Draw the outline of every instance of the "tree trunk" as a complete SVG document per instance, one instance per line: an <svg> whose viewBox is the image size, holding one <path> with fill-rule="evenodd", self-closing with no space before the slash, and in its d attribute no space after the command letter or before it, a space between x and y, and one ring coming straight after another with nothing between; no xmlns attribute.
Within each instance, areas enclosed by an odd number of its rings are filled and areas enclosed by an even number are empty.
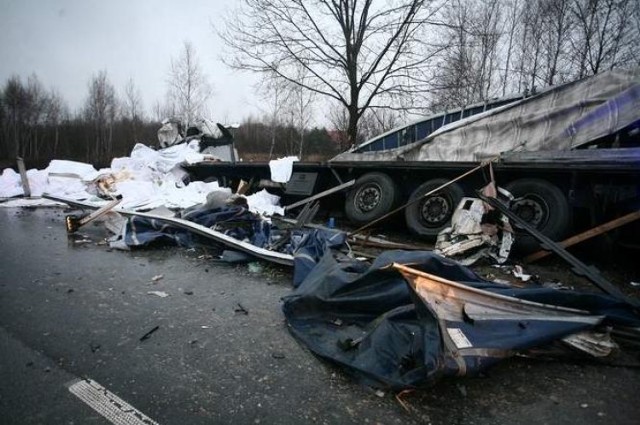
<svg viewBox="0 0 640 425"><path fill-rule="evenodd" d="M348 129L347 132L349 146L340 146L341 150L343 151L352 146L357 144L357 138L358 128L357 127L359 118L358 113L357 106L353 105L349 105L348 111L349 115Z"/></svg>

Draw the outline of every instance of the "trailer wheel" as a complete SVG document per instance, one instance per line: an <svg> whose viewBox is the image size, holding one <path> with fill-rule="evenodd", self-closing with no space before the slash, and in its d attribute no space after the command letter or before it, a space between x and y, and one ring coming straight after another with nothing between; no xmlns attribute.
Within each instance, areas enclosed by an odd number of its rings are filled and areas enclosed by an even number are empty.
<svg viewBox="0 0 640 425"><path fill-rule="evenodd" d="M538 179L519 179L504 186L515 198L510 207L515 214L546 236L553 240L560 240L566 233L571 221L571 210L567 199L559 188L546 180ZM516 237L514 248L521 253L527 253L539 249L539 243L534 237L523 232Z"/></svg>
<svg viewBox="0 0 640 425"><path fill-rule="evenodd" d="M431 195L413 203L405 209L405 221L408 228L412 233L434 239L443 229L449 225L453 213L464 195L464 191L459 184L454 183ZM424 183L414 190L409 199L410 202L422 197L427 193L449 181L445 179L433 179Z"/></svg>
<svg viewBox="0 0 640 425"><path fill-rule="evenodd" d="M358 178L353 189L346 195L345 211L347 218L352 222L359 224L365 224L382 216L390 211L396 205L399 192L397 186L389 176L383 173L372 172L364 175Z"/></svg>

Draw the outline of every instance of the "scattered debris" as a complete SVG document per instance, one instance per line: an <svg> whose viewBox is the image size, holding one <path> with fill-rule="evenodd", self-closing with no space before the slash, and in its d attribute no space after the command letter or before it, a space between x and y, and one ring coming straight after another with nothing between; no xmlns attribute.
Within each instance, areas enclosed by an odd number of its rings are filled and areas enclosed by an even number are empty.
<svg viewBox="0 0 640 425"><path fill-rule="evenodd" d="M97 210L89 214L82 217L79 217L75 215L67 215L65 218L66 228L68 233L73 233L77 231L80 227L106 214L116 206L122 201L122 196L119 195L112 201L101 207Z"/></svg>
<svg viewBox="0 0 640 425"><path fill-rule="evenodd" d="M573 266L573 270L577 273L585 276L606 293L622 300L631 305L640 306L640 301L629 297L603 277L595 267L586 265L579 260L559 245L538 231L511 211L504 203L496 199L479 194L481 199L500 211L510 219L514 224L523 229L538 240L544 249L552 250L566 261Z"/></svg>
<svg viewBox="0 0 640 425"><path fill-rule="evenodd" d="M152 334L156 332L160 327L161 326L157 325L146 333L141 337L140 336L139 341L144 341L150 338Z"/></svg>
<svg viewBox="0 0 640 425"><path fill-rule="evenodd" d="M413 392L415 390L409 389L411 390L403 390L395 394L396 401L409 413L412 413L410 406L407 401L404 400L404 396L405 396Z"/></svg>
<svg viewBox="0 0 640 425"><path fill-rule="evenodd" d="M619 348L610 336L621 332L616 319L637 325L638 319L624 306L613 306L614 315L599 305L619 298L631 302L593 269L579 262L557 246L569 246L640 218L640 210L555 244L533 232L496 197L513 198L492 183L477 198L463 198L453 215L451 226L439 234L435 252L458 260L459 264L426 252L383 254L371 264L352 259L358 253L345 244L347 234L326 229L335 227L335 217L328 218L327 227L309 225L319 211L319 199L355 185L355 179L324 191L281 208L279 197L265 190L251 194L255 180L241 181L234 194L216 184L194 182L188 185L179 164L203 160L202 150L226 145L230 138L220 125L221 136L204 127L183 131L176 122L166 121L158 134L162 152L137 144L129 158L114 159L109 170L99 172L85 163L52 163L48 172L50 188L57 189L72 181L78 184L71 192L53 190L47 198L85 209L98 209L89 215L64 217L69 234L100 216L113 219L114 244L126 247L143 245L163 236L183 246L192 246L195 236L225 247L220 259L232 263L248 262L249 273L263 273L265 264L254 260L259 259L294 267L294 284L304 287L285 299L284 311L293 333L318 354L354 370L363 381L394 389L418 386L442 376L469 374L531 347L559 341L593 357L608 357ZM460 264L471 264L484 257L501 264L507 260L514 240L510 222L526 230L542 242L542 247L562 256L612 297L595 296L586 303L577 299L583 294L560 294L548 287L538 288L542 298L519 296L523 285L490 277L493 282L482 280ZM349 234L349 242L389 249L425 249L411 244L399 244L357 233L409 205L405 204ZM293 157L271 162L271 185L282 189L291 176ZM498 159L492 159L422 195L429 196ZM533 278L517 265L508 270L524 283ZM296 220L280 219L275 216L302 206ZM22 165L21 173L24 195L29 195L28 179ZM248 315L250 311L237 302L234 313ZM145 342L161 326L156 326L138 339ZM168 297L167 291L147 291L148 296ZM532 262L549 254L541 251L527 258ZM559 296L563 302L551 306L544 301ZM315 330L311 314L323 315ZM88 345L93 354L101 348L100 344L92 342ZM273 351L270 357L284 360L285 353ZM467 388L458 383L458 391L466 398ZM162 273L151 278L152 284L162 280ZM197 256L201 260L214 260L210 254ZM193 290L183 290L184 295L194 295ZM378 390L374 394L384 398L385 392ZM296 321L304 314L304 326ZM329 313L321 311L328 306L334 307ZM105 204L103 198L118 198ZM396 397L408 412L410 407ZM92 199L98 202L79 201L75 199Z"/></svg>
<svg viewBox="0 0 640 425"><path fill-rule="evenodd" d="M467 391L465 386L460 384L459 384L455 386L457 387L457 388L463 397L466 397L467 395Z"/></svg>
<svg viewBox="0 0 640 425"><path fill-rule="evenodd" d="M482 200L474 198L463 198L453 214L451 227L446 228L438 235L435 248L435 252L455 259L462 264L467 266L473 264L481 258L488 258L499 264L504 263L507 259L514 241L513 232L507 218L486 204ZM512 197L508 192L499 190L506 197ZM493 187L492 183L488 187Z"/></svg>
<svg viewBox="0 0 640 425"><path fill-rule="evenodd" d="M242 264L251 262L255 261L255 257L243 252L231 250L223 250L221 257L222 261L232 264Z"/></svg>
<svg viewBox="0 0 640 425"><path fill-rule="evenodd" d="M213 217L224 217L226 221L231 217L245 214L243 217L249 225L264 226L271 226L271 224L248 212L243 207L229 207L222 211L213 211L206 208L196 210L183 214L183 218L162 216L123 209L118 209L118 213L129 217L135 221L140 231L125 233L126 243L136 246L152 241L154 239L144 238L146 231L155 238L163 237L161 230L165 230L168 237L176 239L186 244L185 238L192 237L184 235L196 234L224 245L235 250L241 251L262 259L276 263L290 266L294 265L294 258L292 254L270 250L230 235L230 229L223 231L219 231L193 221L187 220L188 218L205 220L204 224L210 224ZM64 202L70 205L86 208L95 208L94 204L72 200L64 197L49 195L42 195L48 199ZM259 233L253 237L264 241L264 233ZM180 233L176 232L175 228L183 229L187 232ZM301 242L305 239L301 237L297 239ZM242 232L242 226L238 229ZM294 250L291 246L289 251Z"/></svg>
<svg viewBox="0 0 640 425"><path fill-rule="evenodd" d="M640 210L638 210L595 227L572 237L566 239L558 243L559 247L566 248L594 237L634 221L640 219ZM525 262L530 263L551 255L552 251L542 250L527 256L524 260Z"/></svg>
<svg viewBox="0 0 640 425"><path fill-rule="evenodd" d="M514 276L524 282L528 282L532 277L532 275L526 274L524 273L524 269L519 265L515 265L513 268L512 273Z"/></svg>
<svg viewBox="0 0 640 425"><path fill-rule="evenodd" d="M299 161L298 157L292 156L281 158L269 161L269 166L271 174L271 181L278 183L286 183L290 180L292 173L293 162Z"/></svg>
<svg viewBox="0 0 640 425"><path fill-rule="evenodd" d="M284 208L285 212L300 206L307 204L311 202L340 191L347 189L355 184L356 180L354 179L335 187L316 194L312 196L296 202L292 204L285 206Z"/></svg>
<svg viewBox="0 0 640 425"><path fill-rule="evenodd" d="M602 332L594 332L586 331L573 334L563 338L562 342L573 348L584 352L596 358L603 358L611 355L613 351L618 350L619 346L611 339L610 328Z"/></svg>
<svg viewBox="0 0 640 425"><path fill-rule="evenodd" d="M252 273L262 273L264 269L262 264L259 262L250 262L247 267L249 272Z"/></svg>
<svg viewBox="0 0 640 425"><path fill-rule="evenodd" d="M283 310L291 333L316 354L346 368L364 384L380 388L399 390L430 385L442 377L476 374L503 359L519 354L547 356L552 355L564 356L576 354L608 359L616 350L603 326L612 327L611 335L637 343L640 339L634 329L640 326L640 318L633 306L623 303L608 295L550 289L499 285L487 281L460 264L430 252L386 251L371 264L337 257L328 252L294 293L284 298ZM551 353L538 350L564 338L562 352ZM337 311L349 318L349 323L335 326Z"/></svg>
<svg viewBox="0 0 640 425"><path fill-rule="evenodd" d="M234 312L237 313L243 314L244 315L248 315L249 313L249 311L239 303L238 302L235 308L234 307Z"/></svg>

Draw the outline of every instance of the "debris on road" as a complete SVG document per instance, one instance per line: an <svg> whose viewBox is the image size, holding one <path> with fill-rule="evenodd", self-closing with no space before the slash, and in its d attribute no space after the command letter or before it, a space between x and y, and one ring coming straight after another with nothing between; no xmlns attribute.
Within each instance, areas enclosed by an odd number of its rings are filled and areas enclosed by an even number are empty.
<svg viewBox="0 0 640 425"><path fill-rule="evenodd" d="M238 302L235 308L234 307L234 312L237 313L243 314L244 315L248 315L249 313L249 312L244 306L239 303Z"/></svg>
<svg viewBox="0 0 640 425"><path fill-rule="evenodd" d="M80 217L73 215L67 215L65 218L65 222L68 233L75 233L79 228L100 217L106 214L110 211L122 201L122 196L118 196L113 200L90 214Z"/></svg>
<svg viewBox="0 0 640 425"><path fill-rule="evenodd" d="M436 253L456 259L461 265L471 265L482 258L487 258L499 264L504 263L508 258L514 238L508 219L487 206L481 199L463 198L453 215L451 227L445 228L438 236L435 248Z"/></svg>
<svg viewBox="0 0 640 425"><path fill-rule="evenodd" d="M595 227L579 234L566 239L558 243L559 247L566 248L602 234L634 221L640 219L640 210L638 210ZM523 262L531 263L552 254L552 251L542 250L526 256Z"/></svg>
<svg viewBox="0 0 640 425"><path fill-rule="evenodd" d="M336 222L333 210L317 221L328 223L327 227L311 223L320 212L320 203L348 188L362 193L361 203L370 198L375 201L395 186L375 172L345 181L333 170L338 183L323 191L296 194L304 199L281 206L281 198L260 185L260 174L239 181L225 178L217 182L191 181L182 165L221 159L236 160L231 135L223 126L204 121L185 131L176 120L166 120L158 132L159 150L137 143L128 157L114 158L108 169L96 170L91 164L55 160L44 170L28 173L21 167L22 187L15 172L4 170L1 182L11 196L33 194L83 210L83 215L67 215L64 220L69 234L98 217L114 235L108 239L112 248L134 249L160 242L190 248L204 246L216 253L197 256L201 260L247 263L248 274L267 274L262 260L293 268L293 292L283 300L283 310L290 332L316 355L340 365L368 385L395 391L429 385L444 377L477 374L501 360L516 355L532 356L557 346L595 358L611 358L621 349L615 339L621 336L633 342L640 341L639 303L563 249L637 219L637 211L556 244L513 212L514 197L495 185L492 164L501 157L494 156L450 179L452 173L405 189L412 197L404 206L399 193L391 196L384 213L362 221L361 227L348 233L333 228ZM526 258L532 262L553 251L596 284L606 295L573 291L541 285L519 265L508 262L515 239L513 227L522 229L540 241L543 251ZM438 236L434 252L409 241L395 242L359 233L409 206L416 221L434 219L428 226ZM283 189L292 176L294 156L270 162L269 188ZM466 267L482 260L497 264L521 282L482 278ZM464 197L459 181L475 173L478 182L488 167L491 182L475 197ZM354 244L386 250L377 256L352 250ZM235 315L249 315L249 310L238 302L233 308ZM294 220L282 216L301 206L301 210ZM147 291L147 295L168 298L166 291ZM138 339L144 341L160 328L159 324ZM161 273L150 278L153 285L165 277ZM270 357L283 360L286 354L274 351ZM101 345L91 342L89 347L94 354ZM457 386L464 397L468 395L465 385ZM194 295L193 290L176 289L186 295ZM510 149L521 140L509 140Z"/></svg>
<svg viewBox="0 0 640 425"><path fill-rule="evenodd" d="M585 276L599 288L608 294L638 308L640 305L640 301L636 299L631 298L625 294L617 287L613 285L599 273L597 269L588 266L572 255L561 246L550 239L534 228L511 211L508 206L496 198L489 197L479 194L481 199L507 216L515 225L522 229L535 238L541 243L543 248L553 251L570 264L576 272Z"/></svg>
<svg viewBox="0 0 640 425"><path fill-rule="evenodd" d="M160 327L159 325L158 325L154 327L138 339L142 342L150 338L152 334L156 332Z"/></svg>

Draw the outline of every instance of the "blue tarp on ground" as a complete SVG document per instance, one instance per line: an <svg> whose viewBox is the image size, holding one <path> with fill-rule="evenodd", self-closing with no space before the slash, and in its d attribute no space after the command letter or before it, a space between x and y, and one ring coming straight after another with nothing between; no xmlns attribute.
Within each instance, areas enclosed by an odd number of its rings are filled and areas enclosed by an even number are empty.
<svg viewBox="0 0 640 425"><path fill-rule="evenodd" d="M283 310L293 335L316 354L341 366L366 384L398 390L405 388L426 386L445 376L476 373L500 360L511 350L521 350L541 346L581 330L591 328L591 324L557 320L537 321L485 321L474 323L470 320L443 323L415 294L399 272L389 267L393 263L409 264L413 268L476 288L512 297L590 311L593 315L604 316L603 324L640 326L640 319L629 305L605 295L580 293L543 288L524 289L510 288L483 280L467 268L430 252L387 251L380 256L370 265L356 261L339 261L328 251L293 294L284 298ZM483 350L466 350L467 354L459 358L444 341L441 329L451 327L460 328L471 342Z"/></svg>

